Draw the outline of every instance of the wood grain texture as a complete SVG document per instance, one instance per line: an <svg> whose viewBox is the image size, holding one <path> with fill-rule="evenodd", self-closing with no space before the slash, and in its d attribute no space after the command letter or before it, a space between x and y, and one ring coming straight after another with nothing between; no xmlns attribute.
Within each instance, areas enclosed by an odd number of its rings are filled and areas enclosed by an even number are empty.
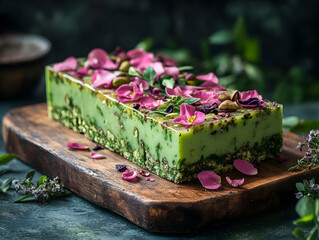
<svg viewBox="0 0 319 240"><path fill-rule="evenodd" d="M258 175L254 176L244 176L235 170L226 175L233 179L245 177L245 182L242 187L234 188L229 186L225 179L226 174L222 176L222 188L214 191L206 191L199 182L177 185L153 174L154 182L146 181L145 177L139 176L139 181L135 183L127 182L121 179L121 173L115 169L115 164L126 164L129 169L138 171L142 169L114 152L104 149L97 152L106 155L106 159L94 160L90 158L90 151L76 151L67 149L66 142L78 142L93 148L95 144L82 135L71 130L47 117L46 104L39 104L11 110L3 120L3 136L8 152L18 154L20 159L50 177L59 176L66 187L82 197L100 206L108 209L126 218L137 225L149 231L167 233L184 233L195 232L212 224L218 224L232 218L241 217L265 211L283 202L287 199L294 199L295 183L304 179L319 175L318 167L304 173L287 171L303 153L296 150L296 144L304 139L290 132L284 132L284 145L281 157L289 160L272 159L262 163Z"/></svg>

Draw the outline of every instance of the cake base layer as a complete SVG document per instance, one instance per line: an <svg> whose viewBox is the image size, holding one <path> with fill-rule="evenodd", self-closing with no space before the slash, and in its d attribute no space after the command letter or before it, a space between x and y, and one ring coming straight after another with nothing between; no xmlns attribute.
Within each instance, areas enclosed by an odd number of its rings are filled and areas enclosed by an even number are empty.
<svg viewBox="0 0 319 240"><path fill-rule="evenodd" d="M263 138L261 143L253 143L247 142L236 154L212 155L207 158L191 164L186 164L179 168L176 164L172 167L165 162L160 163L159 160L148 151L148 146L142 141L140 142L139 149L132 149L131 144L124 139L117 139L111 131L103 132L103 130L93 124L88 124L85 119L83 119L79 109L73 106L68 108L64 107L59 107L49 107L52 118L60 122L73 130L83 134L91 140L104 146L110 150L118 153L140 166L160 176L176 183L179 183L185 181L191 181L197 178L197 174L202 171L209 169L219 174L233 169L233 160L241 158L246 159L247 161L259 163L267 158L273 158L277 156L282 147L282 134L277 134Z"/></svg>
<svg viewBox="0 0 319 240"><path fill-rule="evenodd" d="M111 151L104 149L99 152L107 157L106 159L96 160L91 159L89 151L76 151L68 150L65 144L69 141L76 141L88 146L92 149L96 144L88 139L83 135L69 129L58 122L48 118L46 104L40 104L12 110L3 118L3 138L8 152L18 154L20 159L50 177L59 176L67 188L85 199L116 213L148 231L164 233L187 233L196 232L204 228L212 228L213 224L220 224L234 218L245 219L246 216L266 211L280 204L287 204L287 200L293 200L296 182L319 176L319 168L314 168L306 172L288 172L288 168L296 164L297 159L305 154L296 149L297 143L304 140L300 137L288 132L284 132L284 142L282 156L288 160L279 162L279 158L261 162L259 174L255 176L246 176L244 184L239 188L230 187L225 179L225 175L221 175L222 183L222 188L214 191L205 190L198 181L178 185L152 174L155 182L147 182L144 177L139 176L136 183L127 182L121 179L121 174L115 168L115 164L126 164L129 169L140 171L140 167ZM245 176L236 171L232 171L226 174L232 179L237 179Z"/></svg>

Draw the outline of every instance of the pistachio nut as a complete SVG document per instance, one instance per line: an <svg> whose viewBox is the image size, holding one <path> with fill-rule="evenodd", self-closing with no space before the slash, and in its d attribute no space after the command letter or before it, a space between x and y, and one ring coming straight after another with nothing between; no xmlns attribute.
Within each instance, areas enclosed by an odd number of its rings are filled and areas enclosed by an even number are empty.
<svg viewBox="0 0 319 240"><path fill-rule="evenodd" d="M119 67L119 70L125 72L127 72L130 66L130 64L128 60L126 60L122 62L121 63Z"/></svg>
<svg viewBox="0 0 319 240"><path fill-rule="evenodd" d="M219 105L219 109L229 111L234 111L238 109L239 107L236 102L234 102L230 100L226 100L224 101Z"/></svg>
<svg viewBox="0 0 319 240"><path fill-rule="evenodd" d="M233 92L230 98L231 101L235 101L239 100L241 96L239 91L237 90Z"/></svg>
<svg viewBox="0 0 319 240"><path fill-rule="evenodd" d="M118 87L124 84L126 84L130 83L130 79L126 77L116 77L113 81L113 85L114 87Z"/></svg>
<svg viewBox="0 0 319 240"><path fill-rule="evenodd" d="M226 100L230 100L230 96L229 95L225 93L221 93L218 98L218 99L220 102L224 102Z"/></svg>

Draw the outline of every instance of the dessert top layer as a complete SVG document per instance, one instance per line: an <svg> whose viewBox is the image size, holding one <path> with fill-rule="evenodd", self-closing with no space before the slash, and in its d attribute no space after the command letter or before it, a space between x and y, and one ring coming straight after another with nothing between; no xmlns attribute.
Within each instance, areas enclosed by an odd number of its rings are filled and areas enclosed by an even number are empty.
<svg viewBox="0 0 319 240"><path fill-rule="evenodd" d="M161 54L155 55L140 49L136 49L126 52L118 47L109 55L102 49L93 49L85 59L68 58L63 62L52 65L55 71L66 73L71 80L78 82L109 99L114 99L135 111L139 112L145 116L152 118L164 125L175 130L183 130L196 129L204 126L216 124L225 120L230 121L239 118L249 118L253 115L264 114L275 108L281 108L276 102L271 102L265 99L254 90L241 92L237 90L227 89L218 84L218 79L213 72L205 75L196 75L190 72L193 67L181 66L174 60Z"/></svg>

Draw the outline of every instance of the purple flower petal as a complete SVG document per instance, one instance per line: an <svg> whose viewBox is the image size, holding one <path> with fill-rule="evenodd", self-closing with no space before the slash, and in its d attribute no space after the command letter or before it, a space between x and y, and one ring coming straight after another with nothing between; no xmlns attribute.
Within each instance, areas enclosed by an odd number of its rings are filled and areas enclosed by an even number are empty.
<svg viewBox="0 0 319 240"><path fill-rule="evenodd" d="M72 57L68 57L70 58L65 59L63 62L54 64L53 67L55 71L75 71L77 68L77 62L76 58Z"/></svg>
<svg viewBox="0 0 319 240"><path fill-rule="evenodd" d="M100 145L98 144L92 149L95 151L97 151L102 149L104 148Z"/></svg>
<svg viewBox="0 0 319 240"><path fill-rule="evenodd" d="M198 178L203 186L204 188L209 189L217 189L221 187L221 180L220 176L213 172L209 171L203 171L198 174Z"/></svg>
<svg viewBox="0 0 319 240"><path fill-rule="evenodd" d="M148 177L147 176L146 181L154 182L156 180L151 177Z"/></svg>
<svg viewBox="0 0 319 240"><path fill-rule="evenodd" d="M262 96L258 94L259 93L255 90L250 90L252 91L245 91L241 93L241 97L240 100L245 101L249 100L251 98L256 98L261 100L262 98Z"/></svg>
<svg viewBox="0 0 319 240"><path fill-rule="evenodd" d="M95 153L91 153L91 158L94 159L102 159L106 158L104 155Z"/></svg>
<svg viewBox="0 0 319 240"><path fill-rule="evenodd" d="M126 170L126 168L127 166L123 164L117 164L116 167L117 170L121 172Z"/></svg>
<svg viewBox="0 0 319 240"><path fill-rule="evenodd" d="M89 147L78 143L73 142L75 143L70 142L66 144L68 145L67 146L71 149L85 150L89 149Z"/></svg>
<svg viewBox="0 0 319 240"><path fill-rule="evenodd" d="M227 175L226 178L226 179L229 184L234 187L237 187L243 184L244 182L244 178L240 179L231 180Z"/></svg>
<svg viewBox="0 0 319 240"><path fill-rule="evenodd" d="M128 181L132 181L136 180L137 176L137 172L132 170L125 170L122 174L122 179Z"/></svg>
<svg viewBox="0 0 319 240"><path fill-rule="evenodd" d="M140 172L139 172L142 176L146 177L150 176L150 173L148 172L143 171L145 170L140 170Z"/></svg>
<svg viewBox="0 0 319 240"><path fill-rule="evenodd" d="M234 160L233 164L236 169L242 173L248 175L256 175L258 172L257 168L255 168L253 164L245 160L241 160L235 159L237 160Z"/></svg>
<svg viewBox="0 0 319 240"><path fill-rule="evenodd" d="M257 98L250 98L247 100L237 100L237 104L243 107L248 108L253 108L257 107L260 103L260 100Z"/></svg>

